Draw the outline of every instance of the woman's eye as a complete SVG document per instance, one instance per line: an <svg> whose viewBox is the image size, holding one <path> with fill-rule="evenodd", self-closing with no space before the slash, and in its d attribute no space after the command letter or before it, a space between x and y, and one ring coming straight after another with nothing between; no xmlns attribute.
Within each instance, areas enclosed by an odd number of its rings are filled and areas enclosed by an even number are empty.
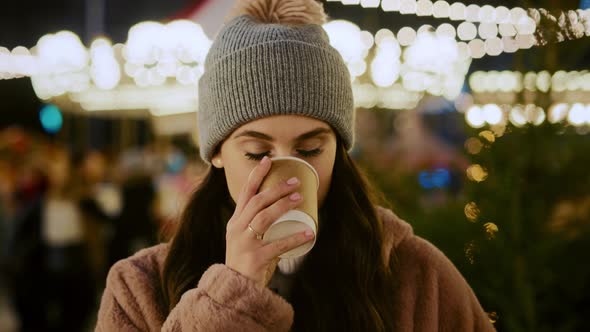
<svg viewBox="0 0 590 332"><path fill-rule="evenodd" d="M246 153L245 156L250 160L262 160L263 157L267 155L268 155L269 152L265 152L258 154Z"/></svg>
<svg viewBox="0 0 590 332"><path fill-rule="evenodd" d="M310 150L297 150L298 153L302 156L307 157L311 157L319 155L322 151L320 148L316 148L318 149Z"/></svg>
<svg viewBox="0 0 590 332"><path fill-rule="evenodd" d="M310 150L297 150L297 151L301 156L306 157L311 157L319 155L322 151L320 148L316 148L318 149ZM262 160L263 157L269 155L270 151L268 151L261 153L257 154L251 153L245 153L245 156L250 160Z"/></svg>

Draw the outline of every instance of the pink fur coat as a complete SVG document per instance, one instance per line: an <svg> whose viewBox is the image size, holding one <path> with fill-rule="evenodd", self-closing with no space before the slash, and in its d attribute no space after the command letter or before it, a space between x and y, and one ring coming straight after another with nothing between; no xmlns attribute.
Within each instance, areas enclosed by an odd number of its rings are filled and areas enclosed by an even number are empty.
<svg viewBox="0 0 590 332"><path fill-rule="evenodd" d="M294 312L290 304L268 288L260 289L245 277L222 264L212 265L202 276L197 286L186 292L169 315L163 302L160 282L161 272L168 248L167 244L161 244L141 251L131 257L118 262L110 270L99 310L96 331L106 332L117 331L213 331L217 332L230 331L289 331L293 320ZM396 318L401 331L495 331L469 285L445 255L428 242L414 235L411 226L394 215L390 210L379 208L386 230L385 249L389 252L395 252L399 270L399 293L395 294L400 310L391 314Z"/></svg>

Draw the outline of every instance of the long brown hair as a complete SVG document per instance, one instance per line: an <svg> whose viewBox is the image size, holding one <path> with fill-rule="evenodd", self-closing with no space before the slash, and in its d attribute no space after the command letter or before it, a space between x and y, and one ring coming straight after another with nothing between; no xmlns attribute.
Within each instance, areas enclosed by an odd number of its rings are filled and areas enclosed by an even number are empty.
<svg viewBox="0 0 590 332"><path fill-rule="evenodd" d="M295 312L294 331L394 331L394 300L396 285L393 270L393 259L387 267L383 258L383 226L376 210L377 204L387 204L382 195L371 187L363 174L348 155L339 138L330 188L320 212L320 232L315 246L294 276L294 281L289 299ZM225 263L225 226L235 207L229 195L223 170L211 167L187 204L177 229L171 241L169 252L164 267L162 285L165 299L170 311L177 304L183 293L195 286L206 269L214 263Z"/></svg>

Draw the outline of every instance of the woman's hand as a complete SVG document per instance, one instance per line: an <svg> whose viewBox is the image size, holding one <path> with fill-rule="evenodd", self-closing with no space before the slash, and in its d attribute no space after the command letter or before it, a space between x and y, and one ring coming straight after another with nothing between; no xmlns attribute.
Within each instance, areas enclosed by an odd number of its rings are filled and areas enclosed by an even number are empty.
<svg viewBox="0 0 590 332"><path fill-rule="evenodd" d="M301 196L296 191L300 184L298 179L291 179L277 185L257 194L258 189L271 166L271 159L265 156L260 163L252 170L246 183L242 188L233 214L227 225L226 238L226 255L225 264L229 267L254 281L261 287L265 287L272 276L278 260L278 256L303 244L313 239L313 232L308 230L270 243L264 243L261 237L268 229L275 220L285 213L298 205L302 200Z"/></svg>

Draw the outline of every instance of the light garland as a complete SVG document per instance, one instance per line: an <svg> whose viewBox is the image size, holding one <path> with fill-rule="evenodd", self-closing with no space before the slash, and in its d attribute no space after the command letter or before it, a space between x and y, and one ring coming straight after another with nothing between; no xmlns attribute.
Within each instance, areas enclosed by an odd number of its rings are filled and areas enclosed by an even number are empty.
<svg viewBox="0 0 590 332"><path fill-rule="evenodd" d="M401 64L400 58L401 56L401 48L399 44L392 35L383 37L385 33L383 33L375 38L378 42L376 43L377 47L376 53L371 65L371 69L370 73L373 81L378 87L387 87L392 85L398 78L400 74ZM385 30L379 30L382 32Z"/></svg>
<svg viewBox="0 0 590 332"><path fill-rule="evenodd" d="M365 59L369 51L376 41L372 34L366 31L362 31L357 25L349 21L343 20L335 20L322 25L328 36L331 44L342 56L349 70L352 80L366 72L367 66Z"/></svg>
<svg viewBox="0 0 590 332"><path fill-rule="evenodd" d="M360 107L374 106L401 109L414 107L425 93L455 99L459 94L472 59L530 48L538 43L531 33L536 29L512 22L531 23L523 10L496 10L494 15L493 7L461 6L457 3L404 0L399 2L399 10L424 15L459 17L465 16L465 20L456 28L447 22L435 27L424 25L416 30L406 26L396 33L383 28L374 35L347 21L336 20L323 25L331 43L340 53L349 69ZM197 23L183 20L162 24L155 22L143 22L131 27L127 43L111 45L107 39L96 39L87 50L75 34L66 31L43 36L31 51L21 46L11 51L0 47L0 78L31 76L34 89L39 98L47 100L65 94L81 100L85 91L117 91L132 84L138 88L161 87L175 91L185 86L193 88L204 71L203 62L211 43ZM181 112L192 111L184 104L163 107L146 96L146 105L134 108L177 110ZM132 106L117 104L87 103L81 107L88 110L121 108L126 109ZM367 7L392 6L393 1L347 1ZM386 92L408 97L397 103L386 97ZM365 59L374 46L374 56L369 64ZM372 84L358 82L361 76L369 78ZM480 18L479 26L475 25L477 14ZM107 98L122 99L116 94ZM545 89L547 85L540 84L539 89ZM531 80L524 79L523 85Z"/></svg>
<svg viewBox="0 0 590 332"><path fill-rule="evenodd" d="M416 39L420 31L433 30L437 36L454 38L458 36L461 41L457 42L461 58L471 58L476 59L481 58L487 55L492 56L496 56L505 53L513 53L520 49L529 49L535 45L536 41L533 35L516 35L512 37L506 36L500 37L492 37L487 40L476 38L477 28L469 22L463 22L472 25L472 28L461 28L461 30L456 30L453 26L448 23L444 23L435 28L429 25L423 25L417 31L410 27L404 27L399 30L397 34L397 40L401 46L410 46ZM395 36L393 32L390 33Z"/></svg>
<svg viewBox="0 0 590 332"><path fill-rule="evenodd" d="M400 30L396 36L391 30L382 29L377 32L374 37L365 31L361 31L356 25L347 21L337 20L324 25L329 35L331 45L341 53L351 72L351 76L354 82L364 73L367 67L365 60L370 48L375 44L375 52L370 64L370 78L375 85L382 88L388 88L398 81L406 91L421 92L427 92L433 95L443 96L448 99L454 99L459 93L464 81L471 60L464 48L462 50L452 37L452 27L442 26L437 33L430 31L429 26L424 26L418 32L410 28ZM432 49L446 52L442 57L440 53L432 53Z"/></svg>
<svg viewBox="0 0 590 332"><path fill-rule="evenodd" d="M360 5L365 8L380 8L386 12L398 12L401 14L410 15L414 14L418 16L431 16L435 18L448 18L454 21L483 22L501 24L511 23L515 25L524 23L523 18L527 21L528 16L526 10L520 7L515 7L510 9L504 6L494 7L490 5L481 6L474 4L466 5L460 2L450 3L446 1L438 1L434 2L427 0L383 0L379 1L375 0L366 1L352 0L327 0L327 2L340 2L345 5Z"/></svg>
<svg viewBox="0 0 590 332"><path fill-rule="evenodd" d="M457 36L463 41L468 43L472 58L480 58L486 55L495 56L505 53L512 53L520 49L527 49L537 45L543 45L553 41L558 42L576 39L586 36L590 36L590 9L582 10L570 10L560 13L557 17L542 8L538 9L532 8L526 10L520 7L508 8L503 6L495 7L489 5L479 6L475 4L466 5L460 2L450 4L446 1L412 0L382 0L379 5L383 11L422 16L431 16L435 18L447 18L453 21L463 21L457 28ZM341 0L344 5L361 5L366 8L378 8L377 1L351 1ZM537 26L543 21L557 26L557 29L537 30ZM403 31L404 41L414 39L407 26L399 30ZM482 41L478 41L477 34ZM473 23L479 23L478 27Z"/></svg>
<svg viewBox="0 0 590 332"><path fill-rule="evenodd" d="M11 51L4 47L0 47L0 79L9 79L25 77L26 76L30 76L36 72L36 68L35 57L31 55L30 50L22 46L18 46Z"/></svg>
<svg viewBox="0 0 590 332"><path fill-rule="evenodd" d="M72 93L68 96L70 100L79 104L83 110L92 112L101 111L128 111L147 110L153 115L158 116L197 111L196 106L199 102L193 86L177 84L162 86L141 87L134 84L123 84L112 90L104 90L94 87L78 93Z"/></svg>
<svg viewBox="0 0 590 332"><path fill-rule="evenodd" d="M91 45L90 50L91 63L90 70L90 75L94 83L99 89L106 90L112 89L120 82L121 76L121 70L115 55L115 51L108 39L100 38L94 41Z"/></svg>
<svg viewBox="0 0 590 332"><path fill-rule="evenodd" d="M136 112L144 109L156 116L196 111L197 99L195 84L202 69L202 64L211 42L205 39L200 29L183 22L184 27L179 28L179 22L171 22L167 26L152 22L142 22L132 27L126 44L112 44L107 39L99 38L86 49L75 34L65 31L43 36L32 51L19 46L12 51L0 47L0 70L3 79L31 76L33 88L38 97L45 100L51 99L65 109L71 108L71 102L80 105L81 109L89 112L110 111ZM399 78L401 49L394 36L383 31L375 37L350 22L342 21L333 21L324 26L332 44L342 55L349 68L352 79L365 73L367 66L365 60L371 48L376 44L378 56L372 64L373 71L378 72L385 65L390 65L389 75L381 76L381 85L352 83L358 107L377 107L402 109L416 107L424 92L406 90L401 83L393 84ZM200 37L202 42L195 43Z"/></svg>
<svg viewBox="0 0 590 332"><path fill-rule="evenodd" d="M477 93L518 92L525 90L532 91L539 91L544 93L551 92L582 91L590 91L590 71L585 70L583 71L558 71L552 74L547 71L522 73L513 71L489 71L491 72L478 71L474 72L469 78L469 85L472 90Z"/></svg>
<svg viewBox="0 0 590 332"><path fill-rule="evenodd" d="M546 121L553 124L560 123L568 124L579 128L586 127L590 127L590 104L578 103L555 103L550 106L547 112L541 107L534 104L497 104L491 103L486 105L472 104L465 112L465 121L473 128L480 128L486 125L493 126L506 126L509 122L516 127L522 127L528 124L539 126Z"/></svg>
<svg viewBox="0 0 590 332"><path fill-rule="evenodd" d="M438 36L434 33L428 32L423 32L418 34L416 41L404 50L404 65L401 72L404 86L406 89L414 91L425 91L433 95L442 96L450 100L454 99L459 95L469 67L471 60L460 55L460 51L456 43L453 39L442 36ZM431 52L435 48L438 52Z"/></svg>
<svg viewBox="0 0 590 332"><path fill-rule="evenodd" d="M355 104L355 107L365 108L368 109L376 107L387 109L414 109L418 104L424 95L424 92L414 91L408 91L401 83L396 83L388 87L380 87L373 84L365 83L353 83L353 92Z"/></svg>
<svg viewBox="0 0 590 332"><path fill-rule="evenodd" d="M460 93L471 59L467 56L459 56L459 49L453 38L445 35L450 31L443 26L437 34L424 29L419 33L408 27L406 36L403 29L396 36L391 30L381 29L373 36L366 31L362 31L352 21L336 20L324 25L330 40L331 45L340 52L350 71L354 89L356 106L365 108L376 107L396 109L414 108L426 92L453 100ZM372 61L367 65L366 58L373 45L375 47ZM433 48L446 51L446 56L429 52ZM363 83L367 67L370 71L366 76L373 84Z"/></svg>
<svg viewBox="0 0 590 332"><path fill-rule="evenodd" d="M340 2L345 5L360 5L364 8L380 8L386 12L398 12L401 14L423 16L431 16L435 18L447 18L454 21L479 22L483 23L508 24L521 28L528 29L538 22L539 16L544 15L550 18L554 17L544 9L529 8L530 16L525 9L518 7L508 8L504 6L500 6L496 7L489 5L480 6L476 4L471 4L467 5L461 2L453 2L452 4L446 1L414 0L327 0L327 2ZM572 22L574 18L571 16L586 17L588 10L570 10L565 14ZM533 32L525 32L522 34L529 34Z"/></svg>
<svg viewBox="0 0 590 332"><path fill-rule="evenodd" d="M78 93L95 88L102 90L116 89L119 84L128 84L131 79L138 87L160 86L167 85L173 86L177 84L182 85L194 86L204 71L203 63L211 43L199 25L191 21L179 20L164 25L156 22L142 22L132 27L126 44L111 45L109 41L103 38L96 39L87 51L76 35L68 31L43 36L38 43L30 65L34 70L29 71L34 89L38 97L45 100L68 93ZM15 72L13 64L11 73Z"/></svg>
<svg viewBox="0 0 590 332"><path fill-rule="evenodd" d="M138 86L163 85L169 77L183 84L195 84L204 72L204 59L212 43L206 35L200 25L188 20L177 20L164 25L157 22L142 22L133 26L129 32L128 39L123 50L123 56L126 60L125 67L125 73L133 79Z"/></svg>
<svg viewBox="0 0 590 332"><path fill-rule="evenodd" d="M185 54L171 52L173 48L162 42L162 36L169 38L165 26L145 21L132 28L126 44L111 45L107 39L96 39L87 51L79 42L74 43L83 59L72 58L67 61L86 65L85 69L78 66L73 74L71 69L62 70L57 63L56 68L61 72L59 81L55 75L33 75L32 80L35 91L41 99L48 99L63 95L78 104L83 110L92 111L135 110L147 109L154 115L189 112L194 112L197 101L195 85L198 75L193 74L192 80L184 81L178 70L192 60L192 70L198 70L210 45L207 40L200 44L201 49ZM460 50L452 38L444 35L452 34L452 27L442 26L438 34L424 30L419 33L409 29L411 39L403 49L393 32L383 29L374 36L348 21L336 20L324 26L332 44L341 54L351 73L357 107L378 107L396 109L414 108L426 92L452 99L460 92L470 61L468 56L459 56ZM370 64L372 84L358 82L357 78L364 74L369 66L365 59L373 46L376 53ZM448 52L448 57L433 56L427 49L434 47ZM186 40L192 40L196 29L191 33L186 34ZM426 71L426 67L434 63L438 64ZM172 98L179 102L169 102Z"/></svg>

